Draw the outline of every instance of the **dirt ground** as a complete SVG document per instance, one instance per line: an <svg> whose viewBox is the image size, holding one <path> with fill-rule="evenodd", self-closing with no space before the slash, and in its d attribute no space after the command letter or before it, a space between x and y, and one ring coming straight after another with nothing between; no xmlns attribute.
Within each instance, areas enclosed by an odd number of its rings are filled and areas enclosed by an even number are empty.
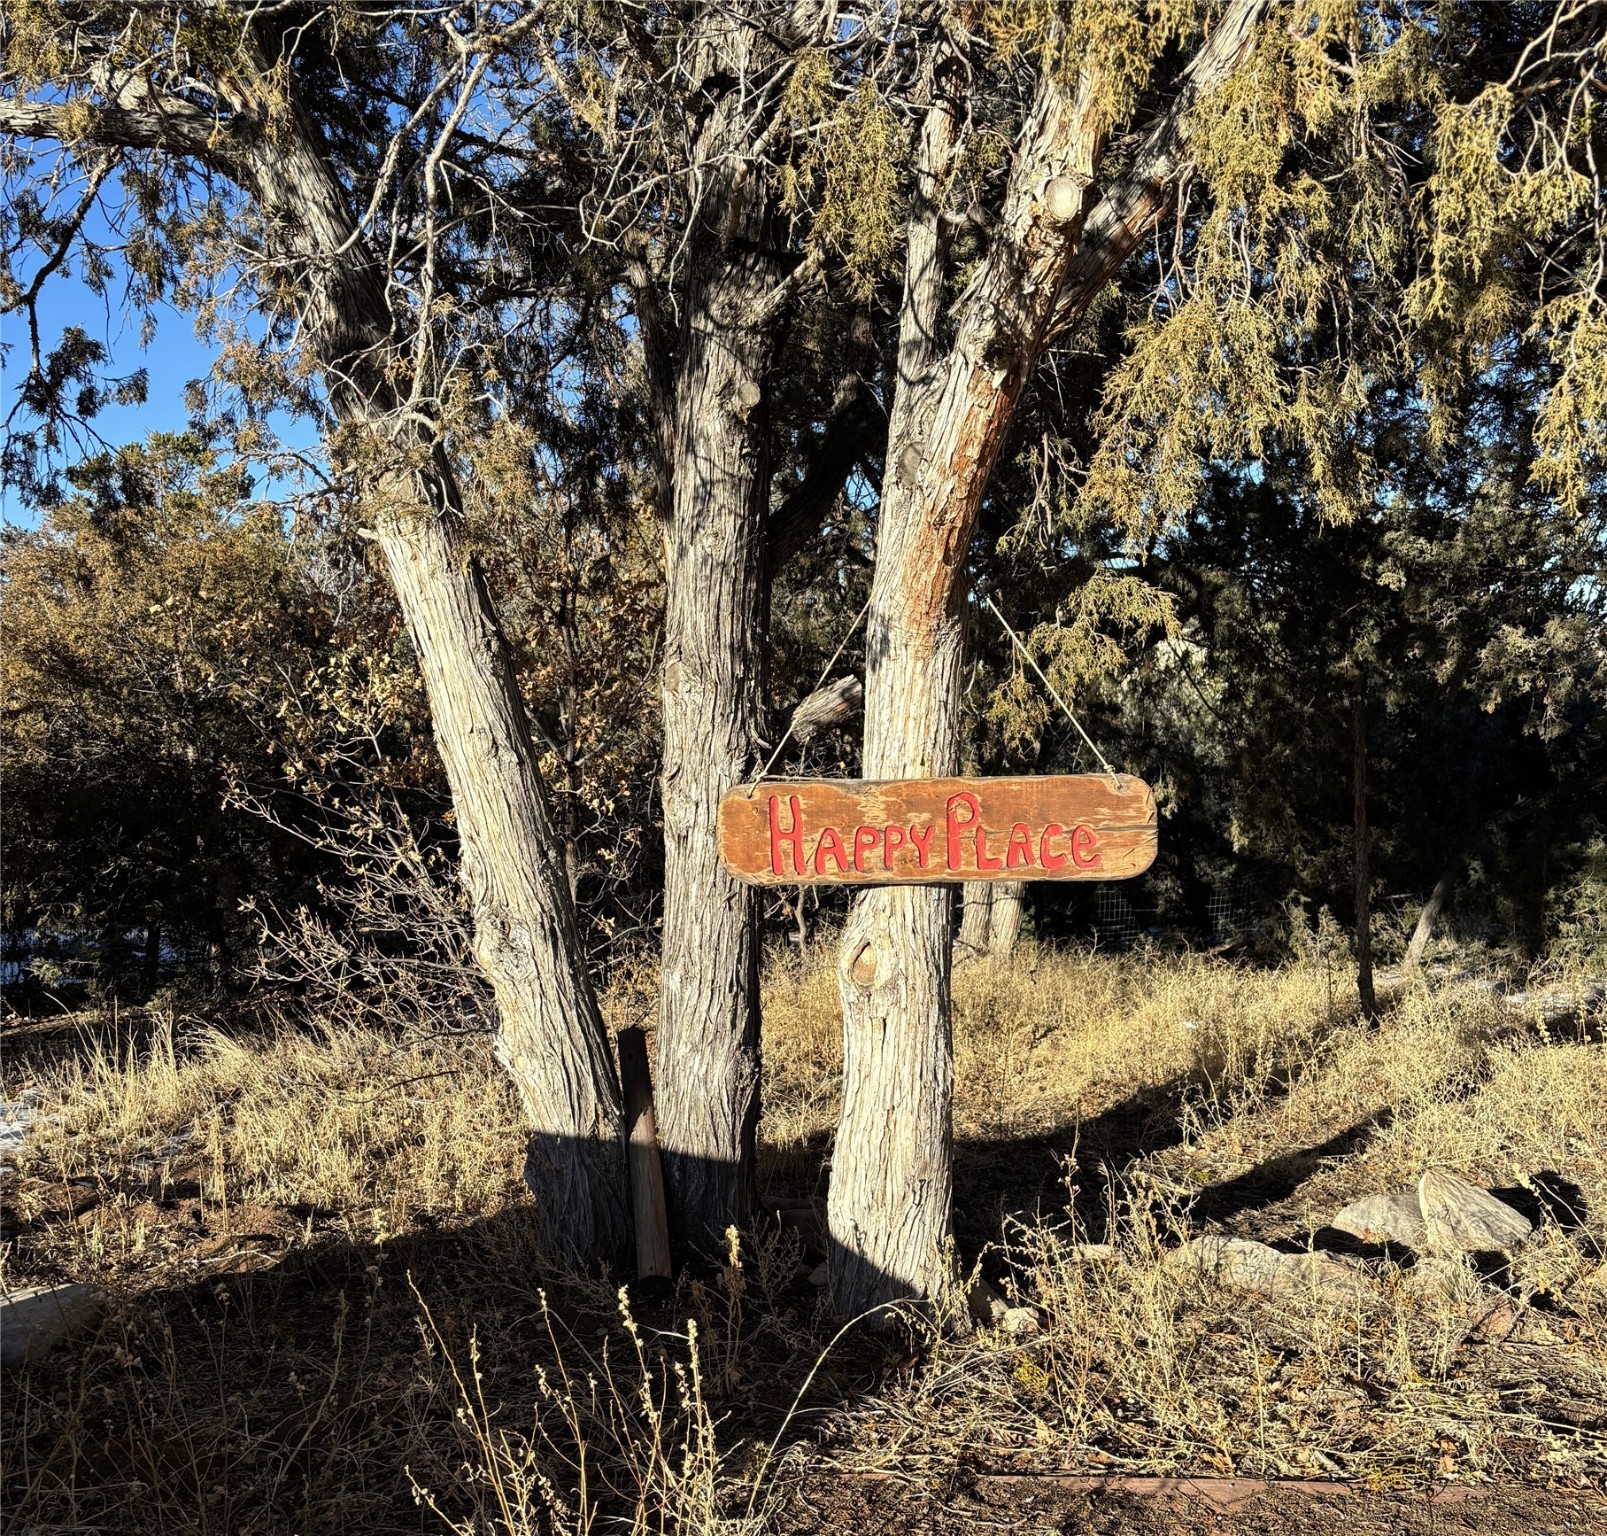
<svg viewBox="0 0 1607 1536"><path fill-rule="evenodd" d="M951 1489L926 1489L895 1481L868 1481L862 1477L809 1481L794 1490L779 1525L784 1536L812 1536L819 1532L906 1533L910 1536L959 1536L985 1532L1080 1536L1259 1536L1271 1530L1309 1536L1571 1536L1607 1532L1607 1497L1590 1491L1441 1489L1433 1493L1341 1491L1331 1485L1270 1484L1236 1480L1141 1479L1142 1489L1089 1486L1089 1479L969 1477Z"/></svg>
<svg viewBox="0 0 1607 1536"><path fill-rule="evenodd" d="M819 1287L821 1194L841 1068L831 968L778 970L769 980L763 1182L779 1213L729 1263L688 1266L667 1291L635 1286L622 1319L616 1279L556 1276L539 1264L518 1107L483 1041L356 1027L179 1022L132 1014L4 1023L3 1099L30 1118L0 1185L0 1271L8 1283L90 1282L107 1292L107 1314L93 1334L4 1382L0 1474L6 1532L221 1536L531 1536L638 1529L692 1536L993 1532L1359 1536L1607 1531L1607 1052L1598 1018L1568 1030L1526 1019L1479 988L1425 987L1394 1000L1377 1032L1336 1008L1322 969L1261 970L1181 957L1140 969L1117 959L1047 955L958 980L956 1222L960 1259L1032 1306L1036 1330L846 1337ZM1358 1194L1401 1186L1430 1164L1461 1169L1536 1223L1520 1252L1485 1265L1364 1252L1365 1291L1292 1305L1221 1286L1168 1258L1197 1231L1348 1252L1323 1221ZM527 1469L575 1467L584 1448L594 1503L554 1519ZM609 1002L625 1018L643 1011L617 988Z"/></svg>

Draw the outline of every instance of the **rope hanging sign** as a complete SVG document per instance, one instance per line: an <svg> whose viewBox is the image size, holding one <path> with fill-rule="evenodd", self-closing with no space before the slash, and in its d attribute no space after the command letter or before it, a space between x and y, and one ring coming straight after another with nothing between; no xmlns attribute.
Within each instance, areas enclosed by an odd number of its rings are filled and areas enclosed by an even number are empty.
<svg viewBox="0 0 1607 1536"><path fill-rule="evenodd" d="M1114 771L989 597L986 603L1105 770L1102 774L872 781L809 779L770 781L767 776L785 744L785 736L754 783L730 791L719 805L718 844L721 861L736 878L755 885L845 884L859 886L1005 880L1120 880L1141 874L1156 858L1158 835L1155 795L1143 780ZM822 675L822 684L847 642L846 635ZM863 608L848 635L866 615Z"/></svg>

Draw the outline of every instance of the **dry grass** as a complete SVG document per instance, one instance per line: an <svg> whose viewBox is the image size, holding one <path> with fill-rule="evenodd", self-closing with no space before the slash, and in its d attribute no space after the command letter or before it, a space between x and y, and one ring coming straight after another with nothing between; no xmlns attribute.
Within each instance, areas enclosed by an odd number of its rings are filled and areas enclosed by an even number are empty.
<svg viewBox="0 0 1607 1536"><path fill-rule="evenodd" d="M959 968L954 985L956 1073L955 1134L961 1142L1009 1141L1057 1132L1139 1093L1188 1076L1220 1111L1266 1093L1277 1072L1354 1012L1351 1000L1339 1001L1343 980L1313 966L1255 972L1199 957L1114 956L1085 952L1039 954L1028 948L1010 964L979 963ZM836 1123L841 1061L840 1024L830 946L821 945L803 960L791 954L773 965L765 998L766 1042L765 1140L779 1152L819 1145Z"/></svg>
<svg viewBox="0 0 1607 1536"><path fill-rule="evenodd" d="M185 1033L166 1018L118 1037L105 1030L86 1029L79 1048L10 1091L43 1093L40 1119L20 1163L12 1209L23 1223L71 1205L75 1220L42 1222L11 1260L25 1256L29 1269L81 1279L161 1274L170 1258L194 1254L193 1233L176 1239L165 1214L175 1199L192 1202L186 1214L221 1233L265 1222L290 1246L337 1236L351 1243L380 1243L425 1224L455 1223L495 1214L520 1197L520 1130L517 1103L480 1038L394 1043L374 1033L271 1027L234 1036L206 1026Z"/></svg>
<svg viewBox="0 0 1607 1536"><path fill-rule="evenodd" d="M1343 979L1317 962L1266 972L1196 957L1026 953L1013 966L963 969L956 980L957 1212L963 1256L1039 1311L1036 1337L925 1335L916 1359L834 1337L805 1254L789 1233L758 1234L743 1259L620 1309L611 1286L539 1273L520 1187L518 1113L482 1042L280 1027L231 1035L158 1021L138 1036L86 1029L65 1053L10 1052L4 1091L39 1095L42 1117L7 1189L7 1275L99 1280L115 1299L100 1339L24 1379L4 1455L8 1503L42 1530L117 1530L582 1531L615 1516L681 1532L763 1523L770 1496L809 1463L930 1476L972 1462L1009 1470L1121 1467L1407 1479L1600 1479L1607 1455L1607 1049L1576 1031L1558 1039L1472 985L1420 983L1395 999L1379 1031L1359 1026ZM1374 1265L1378 1285L1349 1300L1270 1305L1224 1289L1168 1260L1180 1237L1210 1228L1298 1247L1354 1196L1407 1181L1434 1164L1530 1199L1542 1225L1506 1270L1449 1261ZM840 1045L830 951L776 959L768 978L763 1180L773 1194L818 1193L837 1100ZM643 1017L653 977L619 977L609 1003L615 1023ZM764 1454L799 1394L805 1406L781 1463ZM1112 1246L1096 1258L1070 1246L1086 1237Z"/></svg>

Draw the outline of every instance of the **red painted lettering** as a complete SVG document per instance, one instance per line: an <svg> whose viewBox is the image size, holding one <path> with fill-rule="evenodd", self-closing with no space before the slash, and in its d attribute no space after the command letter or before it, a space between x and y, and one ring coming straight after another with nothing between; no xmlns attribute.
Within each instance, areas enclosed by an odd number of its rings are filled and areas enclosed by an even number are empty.
<svg viewBox="0 0 1607 1536"><path fill-rule="evenodd" d="M1006 857L1006 867L1013 869L1030 866L1034 863L1031 834L1026 823L1018 822L1013 825L1010 835Z"/></svg>
<svg viewBox="0 0 1607 1536"><path fill-rule="evenodd" d="M1067 855L1050 851L1049 843L1052 836L1062 835L1065 830L1060 824L1050 822L1044 829L1039 842L1039 863L1047 872L1062 869L1067 861Z"/></svg>
<svg viewBox="0 0 1607 1536"><path fill-rule="evenodd" d="M825 874L824 861L828 855L836 861L839 873L847 873L847 858L841 838L836 828L827 826L822 832L815 850L813 862L815 875Z"/></svg>
<svg viewBox="0 0 1607 1536"><path fill-rule="evenodd" d="M907 842L904 827L890 824L883 830L883 863L885 871L893 868L893 854Z"/></svg>
<svg viewBox="0 0 1607 1536"><path fill-rule="evenodd" d="M881 835L875 827L860 824L855 831L853 841L853 864L856 872L865 873L864 856L881 842Z"/></svg>
<svg viewBox="0 0 1607 1536"><path fill-rule="evenodd" d="M962 791L950 797L946 804L947 869L952 872L960 870L962 866L960 833L962 829L975 823L979 816L979 803L975 795ZM969 813L964 822L958 818L957 810L963 806ZM978 829L979 849L981 833Z"/></svg>
<svg viewBox="0 0 1607 1536"><path fill-rule="evenodd" d="M1071 844L1071 855L1074 865L1079 868L1096 868L1101 862L1101 855L1091 852L1097 842L1097 836L1092 829L1086 825L1078 825L1072 835Z"/></svg>
<svg viewBox="0 0 1607 1536"><path fill-rule="evenodd" d="M974 835L976 854L976 867L978 871L991 871L1003 867L1003 860L990 855L986 852L986 829L979 826Z"/></svg>
<svg viewBox="0 0 1607 1536"><path fill-rule="evenodd" d="M795 795L789 797L792 826L790 830L783 830L780 825L778 796L770 795L768 809L770 834L771 872L778 876L788 873L782 863L781 844L790 843L792 850L792 873L801 876L805 873L802 845L802 833L799 798Z"/></svg>
<svg viewBox="0 0 1607 1536"><path fill-rule="evenodd" d="M924 871L929 867L930 845L936 824L930 824L919 830L912 823L909 833L910 842L917 852L920 869Z"/></svg>

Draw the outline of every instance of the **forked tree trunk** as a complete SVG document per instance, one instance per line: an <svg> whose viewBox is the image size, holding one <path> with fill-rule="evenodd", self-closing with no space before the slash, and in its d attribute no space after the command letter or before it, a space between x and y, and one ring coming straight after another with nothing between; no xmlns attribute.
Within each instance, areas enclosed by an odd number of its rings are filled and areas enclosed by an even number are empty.
<svg viewBox="0 0 1607 1536"><path fill-rule="evenodd" d="M946 237L939 202L952 162L961 90L954 59L940 61L918 155L898 353L898 393L893 406L866 645L864 777L872 779L954 774L958 769L963 586L958 580L987 480L1059 295L1088 210L1088 189L1104 145L1094 101L1101 82L1083 75L1073 91L1047 73L1017 141L1016 157L993 242L968 290L947 352L939 346ZM837 1308L854 1315L902 1298L934 1299L951 1281L951 1186L950 889L894 886L865 892L856 902L845 928L838 971L846 1040L843 1104L829 1190L830 1286ZM1179 109L1193 90L1226 74L1247 51L1260 5L1236 0L1192 65ZM1144 231L1125 229L1128 251Z"/></svg>
<svg viewBox="0 0 1607 1536"><path fill-rule="evenodd" d="M963 587L958 579L985 484L1059 287L1098 147L1078 130L1089 114L1059 81L1047 77L1023 133L997 239L974 284L951 351L940 364L931 351L938 327L945 241L935 203L953 150L955 106L942 99L929 112L921 149L921 203L910 225L905 315L867 631L866 722L861 774L869 780L953 775L959 770ZM857 899L844 931L838 976L846 1042L843 1104L829 1190L831 1291L839 1310L856 1314L895 1300L935 1298L951 1281L952 1097L950 887L876 888ZM1058 220L1045 211L1046 185L1061 182Z"/></svg>
<svg viewBox="0 0 1607 1536"><path fill-rule="evenodd" d="M893 411L867 633L866 724L862 774L869 779L945 776L958 772L964 589L958 579L985 485L1074 248L1102 137L1089 129L1094 81L1079 80L1076 95L1055 75L1046 75L1023 130L995 241L969 292L952 347L941 357L937 345L946 239L937 203L954 151L957 104L949 60L923 129L899 349L899 392ZM933 1299L951 1280L951 1143L950 888L893 887L870 891L856 901L843 935L839 977L845 1032L844 1096L829 1193L832 1291L837 1307L852 1314L901 1298Z"/></svg>
<svg viewBox="0 0 1607 1536"><path fill-rule="evenodd" d="M989 955L997 959L1007 959L1013 952L1018 940L1022 923L1026 885L1023 881L999 882L995 891L991 908L988 947Z"/></svg>

